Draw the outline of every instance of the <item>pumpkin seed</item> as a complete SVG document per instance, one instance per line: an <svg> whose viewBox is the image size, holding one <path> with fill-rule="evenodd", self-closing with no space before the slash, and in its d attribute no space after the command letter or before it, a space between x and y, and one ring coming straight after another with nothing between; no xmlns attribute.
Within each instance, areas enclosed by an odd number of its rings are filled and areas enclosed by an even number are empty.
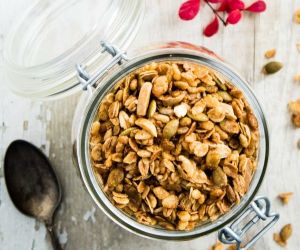
<svg viewBox="0 0 300 250"><path fill-rule="evenodd" d="M177 119L173 120L172 120L168 122L165 126L163 130L163 138L169 139L174 136L177 132L179 124L179 120Z"/></svg>
<svg viewBox="0 0 300 250"><path fill-rule="evenodd" d="M150 118L151 118L156 111L157 105L155 100L152 100L149 105L147 113L147 117Z"/></svg>
<svg viewBox="0 0 300 250"><path fill-rule="evenodd" d="M263 72L268 75L269 74L273 74L277 72L282 69L283 65L281 62L275 61L274 61L267 63L263 68Z"/></svg>

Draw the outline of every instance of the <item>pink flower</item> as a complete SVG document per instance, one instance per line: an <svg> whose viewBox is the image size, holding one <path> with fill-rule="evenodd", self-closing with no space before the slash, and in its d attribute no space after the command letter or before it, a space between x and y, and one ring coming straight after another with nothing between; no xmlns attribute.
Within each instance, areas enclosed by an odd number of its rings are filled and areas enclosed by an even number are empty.
<svg viewBox="0 0 300 250"><path fill-rule="evenodd" d="M203 0L209 7L213 11L214 15L214 19L203 29L203 34L208 37L212 36L218 32L219 26L219 22L220 20L223 24L225 26L229 24L233 25L238 23L242 17L242 12L245 11L249 12L256 13L262 12L266 10L266 3L262 0L258 0L254 2L246 8L245 3L241 0ZM178 12L179 16L182 20L192 20L199 13L200 9L200 0L188 0L183 2L180 7ZM223 12L223 15L225 15L225 19L218 13Z"/></svg>
<svg viewBox="0 0 300 250"><path fill-rule="evenodd" d="M238 23L241 19L242 15L240 10L238 9L236 9L232 11L228 14L226 21L227 25L228 23L230 24L234 24Z"/></svg>
<svg viewBox="0 0 300 250"><path fill-rule="evenodd" d="M200 0L188 0L181 5L179 9L179 17L184 20L190 20L194 18L198 13L200 9Z"/></svg>
<svg viewBox="0 0 300 250"><path fill-rule="evenodd" d="M252 12L256 12L256 13L265 11L266 9L266 3L264 1L260 0L261 1L257 1L253 3L253 4L246 8L246 11Z"/></svg>
<svg viewBox="0 0 300 250"><path fill-rule="evenodd" d="M217 16L215 16L213 20L207 25L203 32L205 36L210 37L214 35L218 31L219 27L219 22Z"/></svg>

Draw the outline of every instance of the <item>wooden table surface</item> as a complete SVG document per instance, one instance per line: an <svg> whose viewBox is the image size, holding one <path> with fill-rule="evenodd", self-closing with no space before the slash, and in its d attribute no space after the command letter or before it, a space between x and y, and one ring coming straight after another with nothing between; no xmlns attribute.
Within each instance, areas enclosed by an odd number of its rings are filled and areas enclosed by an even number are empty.
<svg viewBox="0 0 300 250"><path fill-rule="evenodd" d="M286 249L300 249L300 211L299 207L300 189L300 152L296 145L300 135L300 129L293 128L287 108L287 104L290 100L300 98L300 86L293 82L293 75L300 72L300 54L296 48L296 43L300 42L300 26L293 22L293 13L300 8L300 0L267 0L268 10L260 15L244 15L242 23L222 29L217 35L211 38L205 38L202 34L203 25L211 19L211 13L207 6L202 9L200 15L190 22L182 22L177 16L177 10L182 0L146 0L146 15L142 26L134 42L135 47L155 41L172 40L181 40L203 45L213 50L233 65L250 83L265 110L270 132L271 147L267 174L259 194L268 196L272 202L272 209L280 213L281 217L276 226L255 245L255 249L282 249L272 240L272 234L288 222L293 224L293 234ZM64 249L76 250L81 249L155 249L206 250L217 240L216 233L196 240L184 242L163 242L143 239L122 229L111 221L98 209L84 189L72 163L70 132L73 114L78 98L75 96L50 102L33 101L14 96L7 90L3 70L0 74L0 250L35 250L51 249L44 226L33 219L24 216L17 211L8 196L3 176L3 158L6 147L14 139L23 138L32 142L43 149L50 158L62 183L64 198L56 219L56 228L64 245ZM27 0L18 1L2 0L0 4L0 51L3 46L3 41L16 14L31 1ZM266 62L263 52L273 48L277 49L276 59L284 64L283 70L273 76L264 76L260 70ZM294 195L288 206L284 206L276 199L277 193L293 190Z"/></svg>

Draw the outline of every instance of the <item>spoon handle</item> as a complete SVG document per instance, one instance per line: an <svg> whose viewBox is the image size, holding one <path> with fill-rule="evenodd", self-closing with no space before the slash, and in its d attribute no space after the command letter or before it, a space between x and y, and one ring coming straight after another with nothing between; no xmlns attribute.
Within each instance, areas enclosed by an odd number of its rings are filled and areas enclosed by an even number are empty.
<svg viewBox="0 0 300 250"><path fill-rule="evenodd" d="M46 225L47 230L49 235L50 235L53 248L53 250L62 250L61 245L60 245L57 237L53 229L53 226L51 225Z"/></svg>

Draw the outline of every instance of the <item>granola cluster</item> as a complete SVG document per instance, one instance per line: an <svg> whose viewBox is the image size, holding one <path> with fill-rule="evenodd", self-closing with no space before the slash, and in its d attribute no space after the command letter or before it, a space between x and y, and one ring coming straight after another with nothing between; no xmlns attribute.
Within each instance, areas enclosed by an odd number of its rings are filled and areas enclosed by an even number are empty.
<svg viewBox="0 0 300 250"><path fill-rule="evenodd" d="M91 128L90 135L90 155L95 174L104 191L114 205L135 218L138 222L149 225L157 225L172 230L191 230L199 223L209 220L213 221L231 209L247 191L257 165L257 155L259 139L258 122L242 92L213 70L198 64L185 61L164 61L146 65L130 74L116 84L112 91L101 101L96 119Z"/></svg>

